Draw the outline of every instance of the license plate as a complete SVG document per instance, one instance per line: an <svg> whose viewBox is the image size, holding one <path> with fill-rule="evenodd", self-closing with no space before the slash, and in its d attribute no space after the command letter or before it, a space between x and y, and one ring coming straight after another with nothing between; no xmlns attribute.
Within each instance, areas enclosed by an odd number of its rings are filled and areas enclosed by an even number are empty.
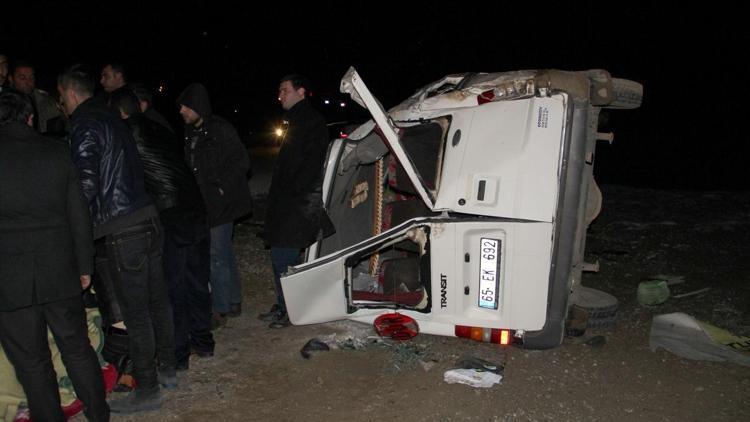
<svg viewBox="0 0 750 422"><path fill-rule="evenodd" d="M501 242L497 239L481 238L480 243L480 263L479 286L479 306L483 308L494 309L498 309L499 268L500 258L500 250Z"/></svg>

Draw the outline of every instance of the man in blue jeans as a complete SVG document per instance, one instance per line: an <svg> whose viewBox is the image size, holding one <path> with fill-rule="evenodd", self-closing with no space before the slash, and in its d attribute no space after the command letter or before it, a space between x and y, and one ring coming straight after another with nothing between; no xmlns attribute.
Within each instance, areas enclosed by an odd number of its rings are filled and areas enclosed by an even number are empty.
<svg viewBox="0 0 750 422"><path fill-rule="evenodd" d="M332 234L333 226L323 207L322 198L323 167L328 146L328 133L324 118L306 99L308 92L308 81L300 75L289 75L281 79L279 87L279 99L286 114L287 129L275 165L268 197L269 204L266 218L264 240L270 247L277 301L267 313L259 315L260 319L270 322L269 328L283 328L290 325L279 277L299 261L301 250L309 246L320 236Z"/></svg>
<svg viewBox="0 0 750 422"><path fill-rule="evenodd" d="M186 162L197 183L206 206L208 225L210 229L210 253L211 257L210 280L213 306L212 327L217 328L225 324L227 316L240 316L242 298L241 285L232 243L233 221L250 213L252 209L252 201L246 176L249 170L249 157L234 127L226 120L213 114L208 93L203 85L195 83L188 86L178 98L179 111L185 123L185 154Z"/></svg>
<svg viewBox="0 0 750 422"><path fill-rule="evenodd" d="M178 371L189 369L189 356L193 354L203 357L213 356L215 344L211 330L211 296L209 291L210 257L209 229L206 223L205 206L195 179L185 164L182 145L171 130L141 112L138 97L132 92L121 90L112 94L108 105L131 127L141 160L144 164L145 188L154 200L164 231L163 261L166 281L173 311L175 331L175 347Z"/></svg>
<svg viewBox="0 0 750 422"><path fill-rule="evenodd" d="M113 287L128 332L129 348L137 388L126 397L109 402L111 411L117 413L130 413L161 408L159 384L169 389L176 387L174 332L171 308L167 293L161 259L162 253L163 231L156 208L145 189L143 169L130 129L100 101L93 97L95 82L91 73L75 65L58 77L58 91L71 123L70 145L73 161L79 172L82 189L88 203L96 249L95 269L99 285Z"/></svg>

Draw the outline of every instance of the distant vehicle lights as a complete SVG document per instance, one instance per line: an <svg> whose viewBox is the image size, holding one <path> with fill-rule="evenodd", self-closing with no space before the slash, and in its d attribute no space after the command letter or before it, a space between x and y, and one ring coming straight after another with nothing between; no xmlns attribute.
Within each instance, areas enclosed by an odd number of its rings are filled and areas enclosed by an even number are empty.
<svg viewBox="0 0 750 422"><path fill-rule="evenodd" d="M326 99L324 99L323 102L324 105L330 105L332 104L332 100ZM345 101L341 101L337 104L341 107L346 107L347 103Z"/></svg>

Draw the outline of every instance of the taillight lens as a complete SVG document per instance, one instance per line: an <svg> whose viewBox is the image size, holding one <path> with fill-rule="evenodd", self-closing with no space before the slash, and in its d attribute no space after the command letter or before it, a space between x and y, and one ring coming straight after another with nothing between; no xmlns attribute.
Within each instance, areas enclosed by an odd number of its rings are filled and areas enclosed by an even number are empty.
<svg viewBox="0 0 750 422"><path fill-rule="evenodd" d="M455 336L463 338L468 338L476 341L493 343L503 345L508 345L512 343L513 339L511 330L505 329L498 329L482 327L473 327L456 325L454 330Z"/></svg>
<svg viewBox="0 0 750 422"><path fill-rule="evenodd" d="M396 312L381 315L374 320L374 327L377 333L382 337L389 337L395 340L407 340L414 337L418 334L419 330L417 322L412 318L406 315L400 314Z"/></svg>

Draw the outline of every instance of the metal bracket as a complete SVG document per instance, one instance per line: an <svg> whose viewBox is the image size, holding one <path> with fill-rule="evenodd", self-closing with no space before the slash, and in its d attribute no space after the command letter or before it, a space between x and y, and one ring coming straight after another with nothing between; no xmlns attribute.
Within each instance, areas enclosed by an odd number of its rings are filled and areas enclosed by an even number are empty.
<svg viewBox="0 0 750 422"><path fill-rule="evenodd" d="M606 133L597 132L597 140L603 140L608 142L612 145L614 138L614 133L610 132Z"/></svg>

